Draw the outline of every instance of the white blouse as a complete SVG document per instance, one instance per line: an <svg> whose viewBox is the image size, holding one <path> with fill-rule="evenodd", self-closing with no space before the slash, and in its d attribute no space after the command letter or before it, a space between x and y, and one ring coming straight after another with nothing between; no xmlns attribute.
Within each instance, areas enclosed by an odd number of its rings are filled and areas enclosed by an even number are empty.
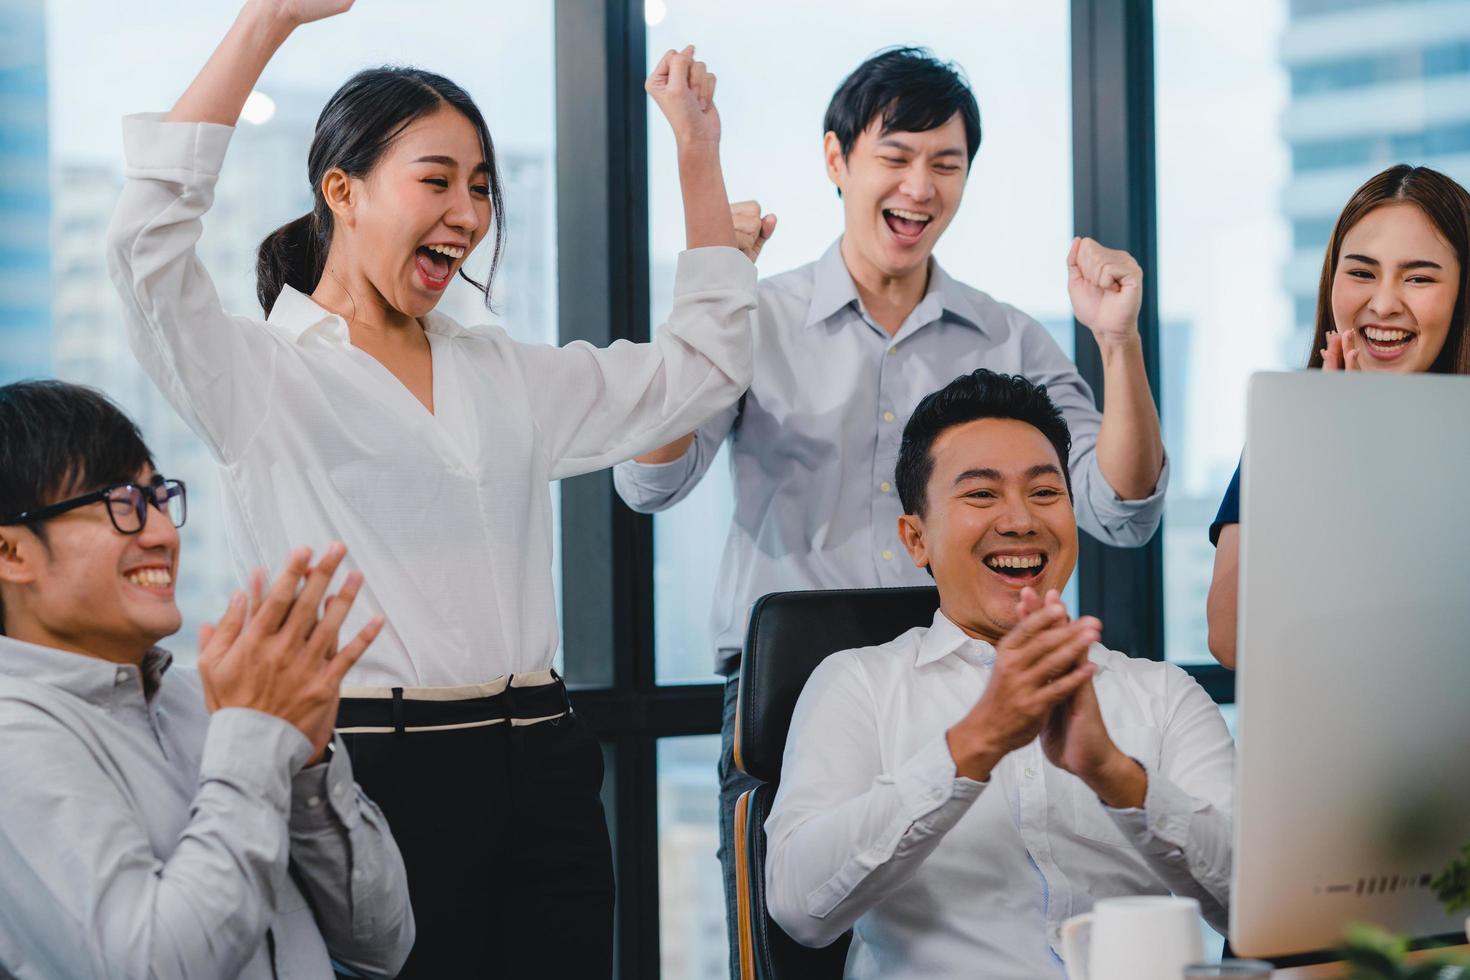
<svg viewBox="0 0 1470 980"><path fill-rule="evenodd" d="M278 568L291 548L342 541L367 582L342 632L349 637L377 612L386 616L385 630L346 679L352 687L464 685L549 668L558 642L553 592L550 481L604 468L682 436L737 399L751 381L751 321L756 302L754 266L735 248L696 248L680 255L671 318L649 345L620 341L602 350L580 341L561 348L516 342L497 326L466 328L438 313L422 319L433 357L433 415L376 359L351 345L346 322L289 287L282 292L268 321L227 313L194 250L233 129L222 125L165 122L157 115L125 118L126 183L108 234L110 268L125 305L131 346L154 382L211 450L223 471L230 547L242 579L252 567Z"/></svg>

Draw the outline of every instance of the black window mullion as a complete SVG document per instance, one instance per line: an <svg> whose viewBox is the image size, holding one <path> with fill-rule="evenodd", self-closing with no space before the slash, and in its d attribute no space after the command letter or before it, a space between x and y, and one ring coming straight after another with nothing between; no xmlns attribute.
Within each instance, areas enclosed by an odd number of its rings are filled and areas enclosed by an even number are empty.
<svg viewBox="0 0 1470 980"><path fill-rule="evenodd" d="M1146 369L1156 405L1160 397L1158 316L1157 311L1153 85L1153 13L1151 0L1071 0L1075 233L1092 237L1109 246L1129 250L1145 271L1145 290L1140 325ZM1162 528L1144 548L1114 548L1084 536L1078 567L1081 610L1103 620L1105 644L1134 655L1158 659L1164 658ZM1103 393L1102 359L1089 329L1075 323L1076 358L1080 372L1101 400Z"/></svg>
<svg viewBox="0 0 1470 980"><path fill-rule="evenodd" d="M642 340L648 337L648 245L646 169L646 114L643 90L644 28L641 5L625 0L556 0L557 147L559 337L562 344L581 339L603 347L619 339ZM649 518L632 513L615 499L609 471L562 481L562 549L564 660L568 680L572 685L647 691L653 684L652 524Z"/></svg>
<svg viewBox="0 0 1470 980"><path fill-rule="evenodd" d="M625 508L615 497L607 471L563 481L561 503L564 666L574 706L604 741L609 776L604 794L614 835L614 866L617 883L615 969L621 979L659 976L656 741L661 710L654 706L652 521ZM642 4L635 0L555 0L559 338L563 344L581 339L601 347L622 339L647 340L649 331L645 68L645 36Z"/></svg>

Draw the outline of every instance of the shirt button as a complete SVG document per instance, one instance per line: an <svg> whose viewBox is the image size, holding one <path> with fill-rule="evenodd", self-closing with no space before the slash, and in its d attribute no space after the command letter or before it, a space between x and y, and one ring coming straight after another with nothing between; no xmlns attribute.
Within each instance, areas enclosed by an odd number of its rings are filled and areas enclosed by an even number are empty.
<svg viewBox="0 0 1470 980"><path fill-rule="evenodd" d="M319 796L313 795L306 800L306 805L311 808L316 808L321 804L321 800Z"/></svg>
<svg viewBox="0 0 1470 980"><path fill-rule="evenodd" d="M882 415L884 422L891 423L895 421L896 415L891 411L885 411Z"/></svg>
<svg viewBox="0 0 1470 980"><path fill-rule="evenodd" d="M1029 767L1024 769L1024 774L1025 778L1030 779L1034 778L1036 774L1035 770Z"/></svg>
<svg viewBox="0 0 1470 980"><path fill-rule="evenodd" d="M888 348L888 354L894 354L897 350L897 346L893 345Z"/></svg>
<svg viewBox="0 0 1470 980"><path fill-rule="evenodd" d="M125 669L120 669L116 672L115 679L115 685L121 685L126 684L129 680L129 672Z"/></svg>
<svg viewBox="0 0 1470 980"><path fill-rule="evenodd" d="M893 552L890 550L884 550L881 556L883 560L888 561L892 560L893 556Z"/></svg>
<svg viewBox="0 0 1470 980"><path fill-rule="evenodd" d="M890 492L892 488L890 482L885 481L880 484L879 488L881 492L885 494Z"/></svg>
<svg viewBox="0 0 1470 980"><path fill-rule="evenodd" d="M340 783L331 788L331 795L340 799L346 788Z"/></svg>

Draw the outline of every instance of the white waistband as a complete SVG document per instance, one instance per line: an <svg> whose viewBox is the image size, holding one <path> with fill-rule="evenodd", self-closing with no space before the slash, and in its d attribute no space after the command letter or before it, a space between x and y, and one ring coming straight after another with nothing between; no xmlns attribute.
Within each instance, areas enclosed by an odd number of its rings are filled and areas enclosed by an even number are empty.
<svg viewBox="0 0 1470 980"><path fill-rule="evenodd" d="M480 684L443 687L401 687L401 695L404 700L435 701L469 700L497 695L505 691L507 687L522 688L545 686L555 683L558 678L550 669L519 674L504 676ZM341 691L342 698L391 699L395 689L391 687L370 687L352 688L344 687Z"/></svg>

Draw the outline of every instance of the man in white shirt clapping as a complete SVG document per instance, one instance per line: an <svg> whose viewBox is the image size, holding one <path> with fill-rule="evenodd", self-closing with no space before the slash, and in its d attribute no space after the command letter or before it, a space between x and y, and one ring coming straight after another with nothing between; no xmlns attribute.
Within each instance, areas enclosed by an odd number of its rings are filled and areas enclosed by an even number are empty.
<svg viewBox="0 0 1470 980"><path fill-rule="evenodd" d="M1070 618L1058 597L1076 565L1077 536L1068 466L1070 438L1065 420L1039 384L981 369L957 379L919 403L904 431L895 480L904 509L897 531L914 564L932 573L942 601L933 623L876 648L838 652L821 664L806 685L793 717L778 793L766 827L768 900L772 917L799 942L823 946L853 928L847 976L888 978L981 975L991 979L1061 976L1059 924L1106 896L1173 893L1196 897L1210 922L1223 929L1228 900L1234 746L1218 709L1191 677L1174 665L1130 658L1098 644L1102 625L1093 617Z"/></svg>

